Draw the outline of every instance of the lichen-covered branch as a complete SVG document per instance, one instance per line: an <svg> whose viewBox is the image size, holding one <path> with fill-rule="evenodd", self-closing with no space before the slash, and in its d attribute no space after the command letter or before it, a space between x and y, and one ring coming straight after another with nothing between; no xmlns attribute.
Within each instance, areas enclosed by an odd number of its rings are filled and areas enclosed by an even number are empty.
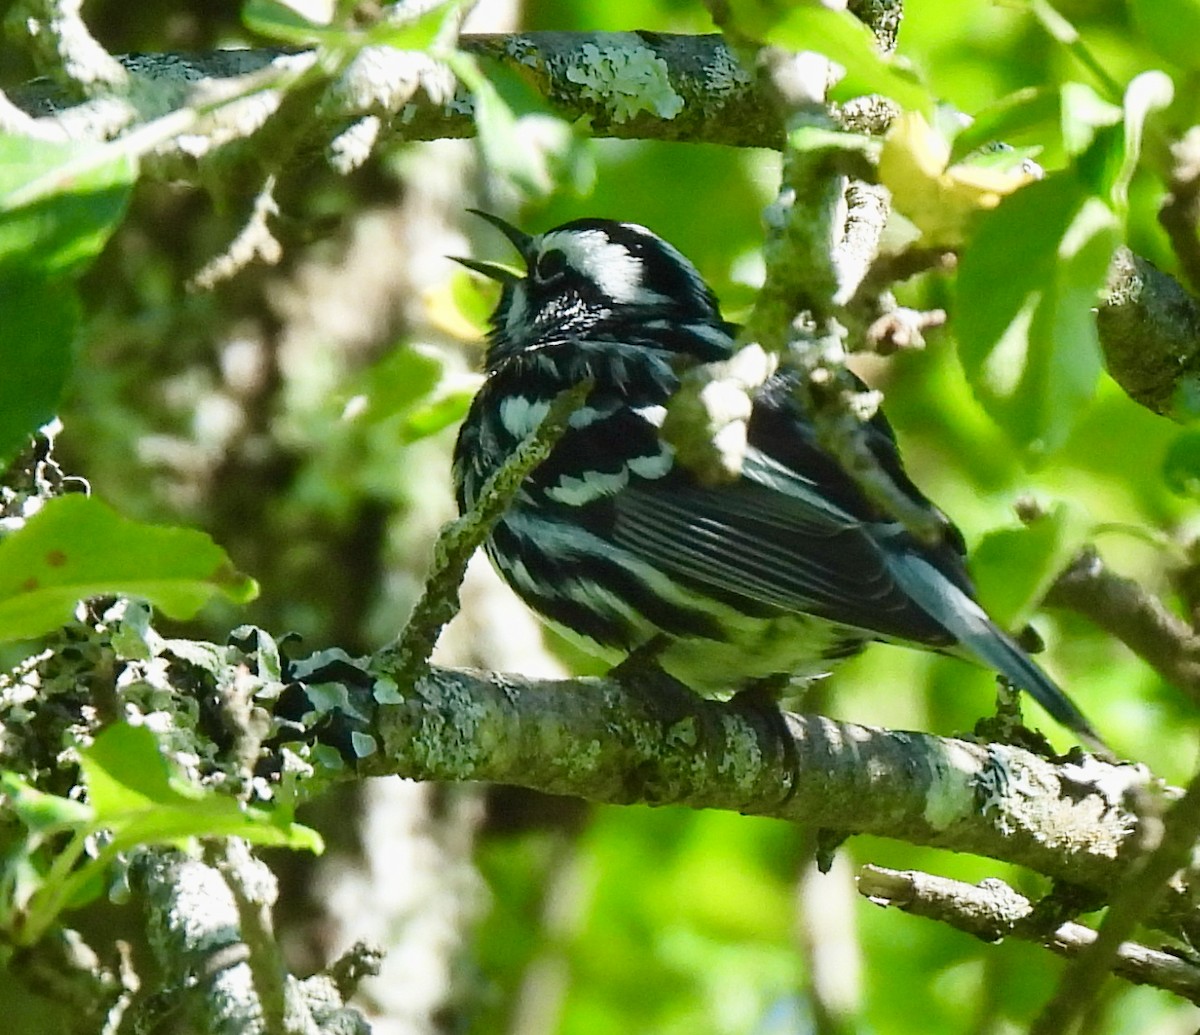
<svg viewBox="0 0 1200 1035"><path fill-rule="evenodd" d="M689 141L778 148L782 143L782 129L755 78L739 66L719 35L691 36L642 32L602 33L537 32L507 35L463 35L458 43L465 52L519 73L563 118L582 124L590 136ZM424 54L372 47L364 49L331 87L314 116L308 133L318 146L359 119L372 116L381 120L379 139L427 140L475 135L473 99L443 65ZM102 139L189 102L189 94L197 87L307 60L306 55L267 48L252 50L126 55L116 59L129 75L130 88L78 104L60 84L44 79L10 92L16 107L40 121L61 125L74 137Z"/></svg>
<svg viewBox="0 0 1200 1035"><path fill-rule="evenodd" d="M1031 1035L1049 1035L1072 1030L1096 998L1124 943L1146 916L1152 914L1158 901L1167 891L1174 875L1189 866L1200 829L1200 774L1193 778L1186 791L1161 818L1146 808L1139 809L1141 830L1136 841L1137 852L1128 876L1111 900L1091 945L1079 953L1062 977L1058 987L1031 1029Z"/></svg>
<svg viewBox="0 0 1200 1035"><path fill-rule="evenodd" d="M870 833L1003 859L1082 886L1105 888L1123 869L1122 851L1136 819L1123 800L1126 790L1146 784L1146 771L1134 766L1111 766L1088 757L1057 765L1010 746L973 744L916 733L878 730L817 716L787 716L801 777L789 796L785 783L785 747L768 717L742 704L703 700L687 693L650 695L603 678L556 682L434 668L414 689L395 693L399 700L375 703L369 724L379 736L379 751L355 761L360 773L378 775L395 773L415 779L476 780L515 784L612 803L636 802L730 809L854 833Z"/></svg>
<svg viewBox="0 0 1200 1035"><path fill-rule="evenodd" d="M1002 881L989 878L976 885L916 871L897 871L869 865L859 871L858 892L879 906L898 908L911 914L937 920L986 941L998 941L1008 936L1035 942L1062 956L1073 959L1096 942L1096 931L1074 920L1048 927L1040 922L1036 905ZM1162 988L1200 1005L1200 967L1177 955L1129 941L1120 943L1111 970L1129 982Z"/></svg>
<svg viewBox="0 0 1200 1035"><path fill-rule="evenodd" d="M1200 304L1175 279L1123 248L1118 251L1110 268L1106 292L1097 312L1097 324L1106 367L1118 384L1137 402L1155 412L1180 420L1192 420L1200 411Z"/></svg>
<svg viewBox="0 0 1200 1035"><path fill-rule="evenodd" d="M513 784L600 802L666 804L733 810L851 834L866 833L1012 862L1107 899L1130 880L1139 846L1135 801L1154 790L1144 767L1112 765L1082 754L1049 761L1019 748L865 727L816 715L786 717L788 742L778 722L749 702L704 700L669 683L651 688L602 679L550 681L433 667L408 683L403 660L390 650L358 660L336 650L290 661L262 630L245 632L228 648L161 640L154 662L123 658L113 629L74 655L88 680L49 651L0 694L1 765L34 775L46 771L39 744L59 744L86 719L101 670L124 711L144 717L194 781L230 784L228 772L241 773L244 760L207 745L225 730L208 731L191 704L242 673L256 673L263 653L274 656L279 678L261 682L253 707L274 712L274 729L254 780L255 794L292 800L339 780L394 774L425 781L483 781ZM183 1003L198 974L205 981L200 1010L230 1009L240 1020L264 1011L243 943L261 939L265 926L251 913L274 894L243 895L242 909L217 870L195 859L146 852L142 886L165 943L164 959L185 970L167 976L167 995ZM1178 877L1166 888L1148 923L1196 939L1200 932L1187 877ZM200 945L178 940L199 927L192 912L212 899L217 910ZM299 992L290 978L283 988L288 1012ZM6 735L37 727L37 739ZM259 878L239 879L244 890ZM24 693L25 678L38 694Z"/></svg>
<svg viewBox="0 0 1200 1035"><path fill-rule="evenodd" d="M163 991L134 1005L133 1030L155 1030L166 1014L181 1014L195 1023L198 1030L218 1035L366 1035L368 1028L360 1013L344 1006L344 1000L353 990L354 980L348 980L344 964L333 974L318 974L303 980L281 973L273 976L273 991L279 1000L275 1009L264 1009L261 975L256 976L251 959L264 945L242 928L243 915L227 881L217 869L182 853L168 850L147 850L139 854L133 866L134 883L143 893L149 915L151 947L163 972ZM227 862L238 869L239 897L253 897L255 909L268 909L274 902L277 881L264 864L239 848L227 854ZM363 967L356 965L352 970L361 976ZM367 959L356 949L355 960Z"/></svg>
<svg viewBox="0 0 1200 1035"><path fill-rule="evenodd" d="M782 148L785 124L767 76L747 72L720 36L690 36L640 32L606 33L536 32L505 35L464 35L458 42L463 51L521 75L560 115L591 136L715 143L737 146ZM312 64L314 54L271 49L128 55L114 59L128 81L119 83L108 71L76 68L83 47L72 49L72 76L91 85L83 102L58 79L43 79L0 96L0 127L38 137L103 140L203 101L212 110L200 126L158 142L145 164L148 172L177 177L195 176L195 165L224 148L245 145L279 109L283 99L277 85L304 73ZM365 47L321 94L292 149L299 154L325 154L336 169L352 169L382 142L471 136L476 132L473 98L442 63L424 53ZM1123 249L1115 258L1097 321L1109 373L1139 404L1177 419L1190 419L1200 408L1200 307L1176 280ZM221 93L246 94L234 105L214 106ZM829 111L836 119L855 121L854 106ZM870 131L854 121L856 132L882 132L887 116Z"/></svg>
<svg viewBox="0 0 1200 1035"><path fill-rule="evenodd" d="M703 700L672 685L632 688L612 679L534 680L503 674L432 668L415 683L403 683L403 666L392 651L356 660L335 649L298 660L283 659L282 682L265 681L253 704L274 714L276 730L265 745L282 764L261 763L256 781L284 778L294 796L297 772L313 794L330 781L396 773L413 779L509 783L601 802L667 804L734 810L853 833L866 833L1014 862L1057 879L1106 893L1126 877L1137 819L1126 797L1151 785L1150 775L1139 765L1114 766L1083 755L1054 763L1010 745L976 744L912 732L878 730L817 716L788 716L792 744L784 744L777 721L749 703ZM213 763L240 774L242 762L215 752L202 738L220 739L224 730L199 727L191 702L206 693L197 679L220 685L238 672L256 672L269 635L260 630L231 647L206 649L220 663L208 671L194 664L201 647L163 641L153 664L123 658L108 639L77 653L92 682L48 652L0 695L1 766L37 776L44 768L39 741L61 743L68 730L76 730L96 690L96 671L108 672L127 712L144 715L197 781L209 780ZM1200 930L1181 884L1159 908L1160 922ZM31 707L43 714L38 740L14 735L29 728ZM793 752L800 781L789 790L787 776ZM39 687L36 698L26 694L24 682ZM179 715L166 710L177 699ZM220 770L215 782L231 782Z"/></svg>

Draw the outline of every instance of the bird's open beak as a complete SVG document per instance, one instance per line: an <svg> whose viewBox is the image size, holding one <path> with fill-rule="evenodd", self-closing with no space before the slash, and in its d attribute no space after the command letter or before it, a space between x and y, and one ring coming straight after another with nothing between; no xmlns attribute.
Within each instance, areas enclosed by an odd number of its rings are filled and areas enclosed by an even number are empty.
<svg viewBox="0 0 1200 1035"><path fill-rule="evenodd" d="M533 253L533 237L495 215L476 209L468 209L467 211L485 220L501 231L515 247L522 259L528 263Z"/></svg>
<svg viewBox="0 0 1200 1035"><path fill-rule="evenodd" d="M506 286L514 284L524 278L517 272L503 265L455 256L447 256L453 261L469 269L481 274Z"/></svg>
<svg viewBox="0 0 1200 1035"><path fill-rule="evenodd" d="M467 209L470 213L486 220L501 231L515 247L527 266L534 251L534 238L497 216L477 209ZM449 256L452 260L467 268L499 282L503 285L510 286L524 279L521 273L505 265L454 256Z"/></svg>

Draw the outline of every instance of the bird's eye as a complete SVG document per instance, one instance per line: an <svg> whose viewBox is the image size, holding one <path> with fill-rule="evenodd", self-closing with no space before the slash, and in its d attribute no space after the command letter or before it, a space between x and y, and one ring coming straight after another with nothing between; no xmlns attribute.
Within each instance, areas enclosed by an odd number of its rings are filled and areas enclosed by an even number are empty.
<svg viewBox="0 0 1200 1035"><path fill-rule="evenodd" d="M567 269L567 262L565 254L559 249L551 249L540 255L536 261L533 271L534 278L541 283L549 284L561 277Z"/></svg>

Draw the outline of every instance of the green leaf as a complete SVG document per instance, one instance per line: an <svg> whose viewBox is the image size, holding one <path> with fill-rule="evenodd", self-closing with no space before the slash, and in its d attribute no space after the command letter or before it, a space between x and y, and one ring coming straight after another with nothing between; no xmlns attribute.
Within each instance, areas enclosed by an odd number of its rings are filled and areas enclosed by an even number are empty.
<svg viewBox="0 0 1200 1035"><path fill-rule="evenodd" d="M821 53L845 69L845 74L831 92L831 98L838 100L875 93L889 97L906 109L929 113L933 107L932 96L912 71L880 52L869 29L846 10L835 10L817 3L774 3L769 0L731 0L729 7L733 22L740 31L755 40L796 51L811 51Z"/></svg>
<svg viewBox="0 0 1200 1035"><path fill-rule="evenodd" d="M9 771L2 771L0 775L0 788L3 792L6 804L31 831L36 834L85 826L94 822L95 813L93 808L81 802L43 792L32 786L20 775Z"/></svg>
<svg viewBox="0 0 1200 1035"><path fill-rule="evenodd" d="M141 845L174 843L193 837L239 837L256 844L322 852L324 843L316 832L293 822L290 808L264 809L250 806L227 794L189 784L170 767L150 729L119 722L103 730L92 745L80 750L80 766L89 801L87 805L38 791L13 774L5 773L0 783L11 805L30 830L30 836L6 854L0 874L0 921L10 942L26 946L39 940L65 909L82 906L104 894L109 867L118 853ZM110 833L96 856L85 856L86 837L102 829ZM69 833L70 839L47 841L44 835Z"/></svg>
<svg viewBox="0 0 1200 1035"><path fill-rule="evenodd" d="M4 365L4 376L0 378L0 469L4 468L37 430L55 415L63 388L71 368L73 345L80 317L78 301L73 287L61 281L8 277L0 276L0 352Z"/></svg>
<svg viewBox="0 0 1200 1035"><path fill-rule="evenodd" d="M424 51L430 48L446 30L455 27L460 3L443 1L421 11L419 15L411 20L398 23L389 19L381 19L368 30L367 37L371 44L385 45L396 49Z"/></svg>
<svg viewBox="0 0 1200 1035"><path fill-rule="evenodd" d="M1106 100L1088 85L1077 82L1067 82L1060 89L1060 130L1065 150L1069 155L1076 156L1083 154L1091 145L1099 130L1120 124L1122 117L1122 109Z"/></svg>
<svg viewBox="0 0 1200 1035"><path fill-rule="evenodd" d="M1159 55L1187 69L1200 69L1200 50L1195 43L1200 37L1200 0L1129 0L1129 8L1137 28Z"/></svg>
<svg viewBox="0 0 1200 1035"><path fill-rule="evenodd" d="M341 30L320 25L310 20L289 4L276 0L247 0L241 11L242 22L250 30L268 38L302 46L317 44L336 45L348 40L348 34Z"/></svg>
<svg viewBox="0 0 1200 1035"><path fill-rule="evenodd" d="M406 412L426 401L437 387L443 377L443 363L437 356L413 347L401 347L395 349L367 371L360 392L366 399L367 407L363 416L370 421L384 420Z"/></svg>
<svg viewBox="0 0 1200 1035"><path fill-rule="evenodd" d="M258 590L253 580L235 570L224 552L206 535L195 530L145 525L124 519L98 500L77 494L49 500L23 527L0 541L0 640L29 637L48 632L69 621L77 601L106 593L146 598L172 618L190 618L216 591L239 603L251 599Z"/></svg>
<svg viewBox="0 0 1200 1035"><path fill-rule="evenodd" d="M407 443L429 436L460 420L465 416L478 385L474 384L466 387L439 394L426 404L415 409L406 417L401 427L401 439Z"/></svg>
<svg viewBox="0 0 1200 1035"><path fill-rule="evenodd" d="M1122 160L1111 188L1111 196L1114 204L1122 213L1128 209L1128 190L1140 158L1146 121L1152 113L1163 110L1171 104L1174 94L1174 86L1171 80L1165 73L1158 71L1148 71L1137 76L1130 83L1124 95L1123 150Z"/></svg>
<svg viewBox="0 0 1200 1035"><path fill-rule="evenodd" d="M1053 582L1088 539L1093 524L1084 510L1066 503L1059 503L1047 514L1027 525L995 530L985 535L973 553L970 566L980 601L1001 628L1018 631L1026 625Z"/></svg>
<svg viewBox="0 0 1200 1035"><path fill-rule="evenodd" d="M954 136L951 162L959 162L978 149L1021 135L1045 138L1054 133L1060 134L1067 155L1078 156L1090 147L1099 130L1119 124L1122 119L1122 109L1106 100L1087 84L1068 81L1059 88L1027 88L1013 93L980 112L973 122Z"/></svg>
<svg viewBox="0 0 1200 1035"><path fill-rule="evenodd" d="M452 52L444 58L460 81L472 92L474 100L474 115L484 165L491 175L499 175L529 196L542 196L549 192L552 185L550 175L538 149L533 147L517 133L517 117L493 84L480 71L478 64L472 56L461 52Z"/></svg>
<svg viewBox="0 0 1200 1035"><path fill-rule="evenodd" d="M322 851L322 842L316 832L293 823L287 809L266 810L245 805L232 796L188 784L172 772L151 730L119 722L103 731L92 746L81 751L81 768L91 804L95 808L97 825L111 830L116 847L123 849L143 844L169 842L189 837L237 836L258 844Z"/></svg>
<svg viewBox="0 0 1200 1035"><path fill-rule="evenodd" d="M1180 433L1169 446L1163 464L1163 478L1170 490L1178 495L1193 499L1200 498L1200 429L1188 429Z"/></svg>
<svg viewBox="0 0 1200 1035"><path fill-rule="evenodd" d="M994 143L1007 141L1022 134L1035 133L1044 136L1057 129L1060 112L1060 96L1058 91L1050 88L1036 88L1030 87L1012 93L980 111L971 123L954 136L950 159L951 164L961 161L969 154Z"/></svg>
<svg viewBox="0 0 1200 1035"><path fill-rule="evenodd" d="M56 277L80 272L101 250L123 215L137 171L134 159L116 152L110 144L54 143L0 133L0 278L16 276L23 278Z"/></svg>
<svg viewBox="0 0 1200 1035"><path fill-rule="evenodd" d="M990 415L1018 444L1032 451L1050 451L1061 445L1093 393L1102 367L1092 311L1119 236L1113 213L1068 170L1020 189L983 217L961 263L953 324L968 382Z"/></svg>

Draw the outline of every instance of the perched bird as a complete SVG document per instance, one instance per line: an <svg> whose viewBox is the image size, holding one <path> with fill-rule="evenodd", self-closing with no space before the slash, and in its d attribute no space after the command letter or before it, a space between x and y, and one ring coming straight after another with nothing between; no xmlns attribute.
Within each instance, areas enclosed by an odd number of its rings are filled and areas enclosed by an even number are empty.
<svg viewBox="0 0 1200 1035"><path fill-rule="evenodd" d="M486 551L503 578L543 618L613 661L646 647L658 666L697 692L730 691L761 681L812 677L876 639L956 655L994 670L1038 700L1055 719L1094 746L1100 740L1077 706L977 604L965 566L963 538L951 524L940 545L924 544L872 503L821 444L794 391L797 373L777 372L753 394L741 474L724 484L705 484L681 463L661 434L666 408L688 367L731 357L735 328L723 320L714 294L688 258L641 225L593 218L575 220L535 236L479 211L513 243L526 269L524 277L500 265L460 258L460 263L503 284L486 355L486 377L458 435L453 470L460 511L472 507L485 480L536 427L560 392L589 378L594 384L547 460L532 472L485 543ZM864 427L869 448L901 492L932 515L942 516L907 478L887 419L880 415Z"/></svg>

